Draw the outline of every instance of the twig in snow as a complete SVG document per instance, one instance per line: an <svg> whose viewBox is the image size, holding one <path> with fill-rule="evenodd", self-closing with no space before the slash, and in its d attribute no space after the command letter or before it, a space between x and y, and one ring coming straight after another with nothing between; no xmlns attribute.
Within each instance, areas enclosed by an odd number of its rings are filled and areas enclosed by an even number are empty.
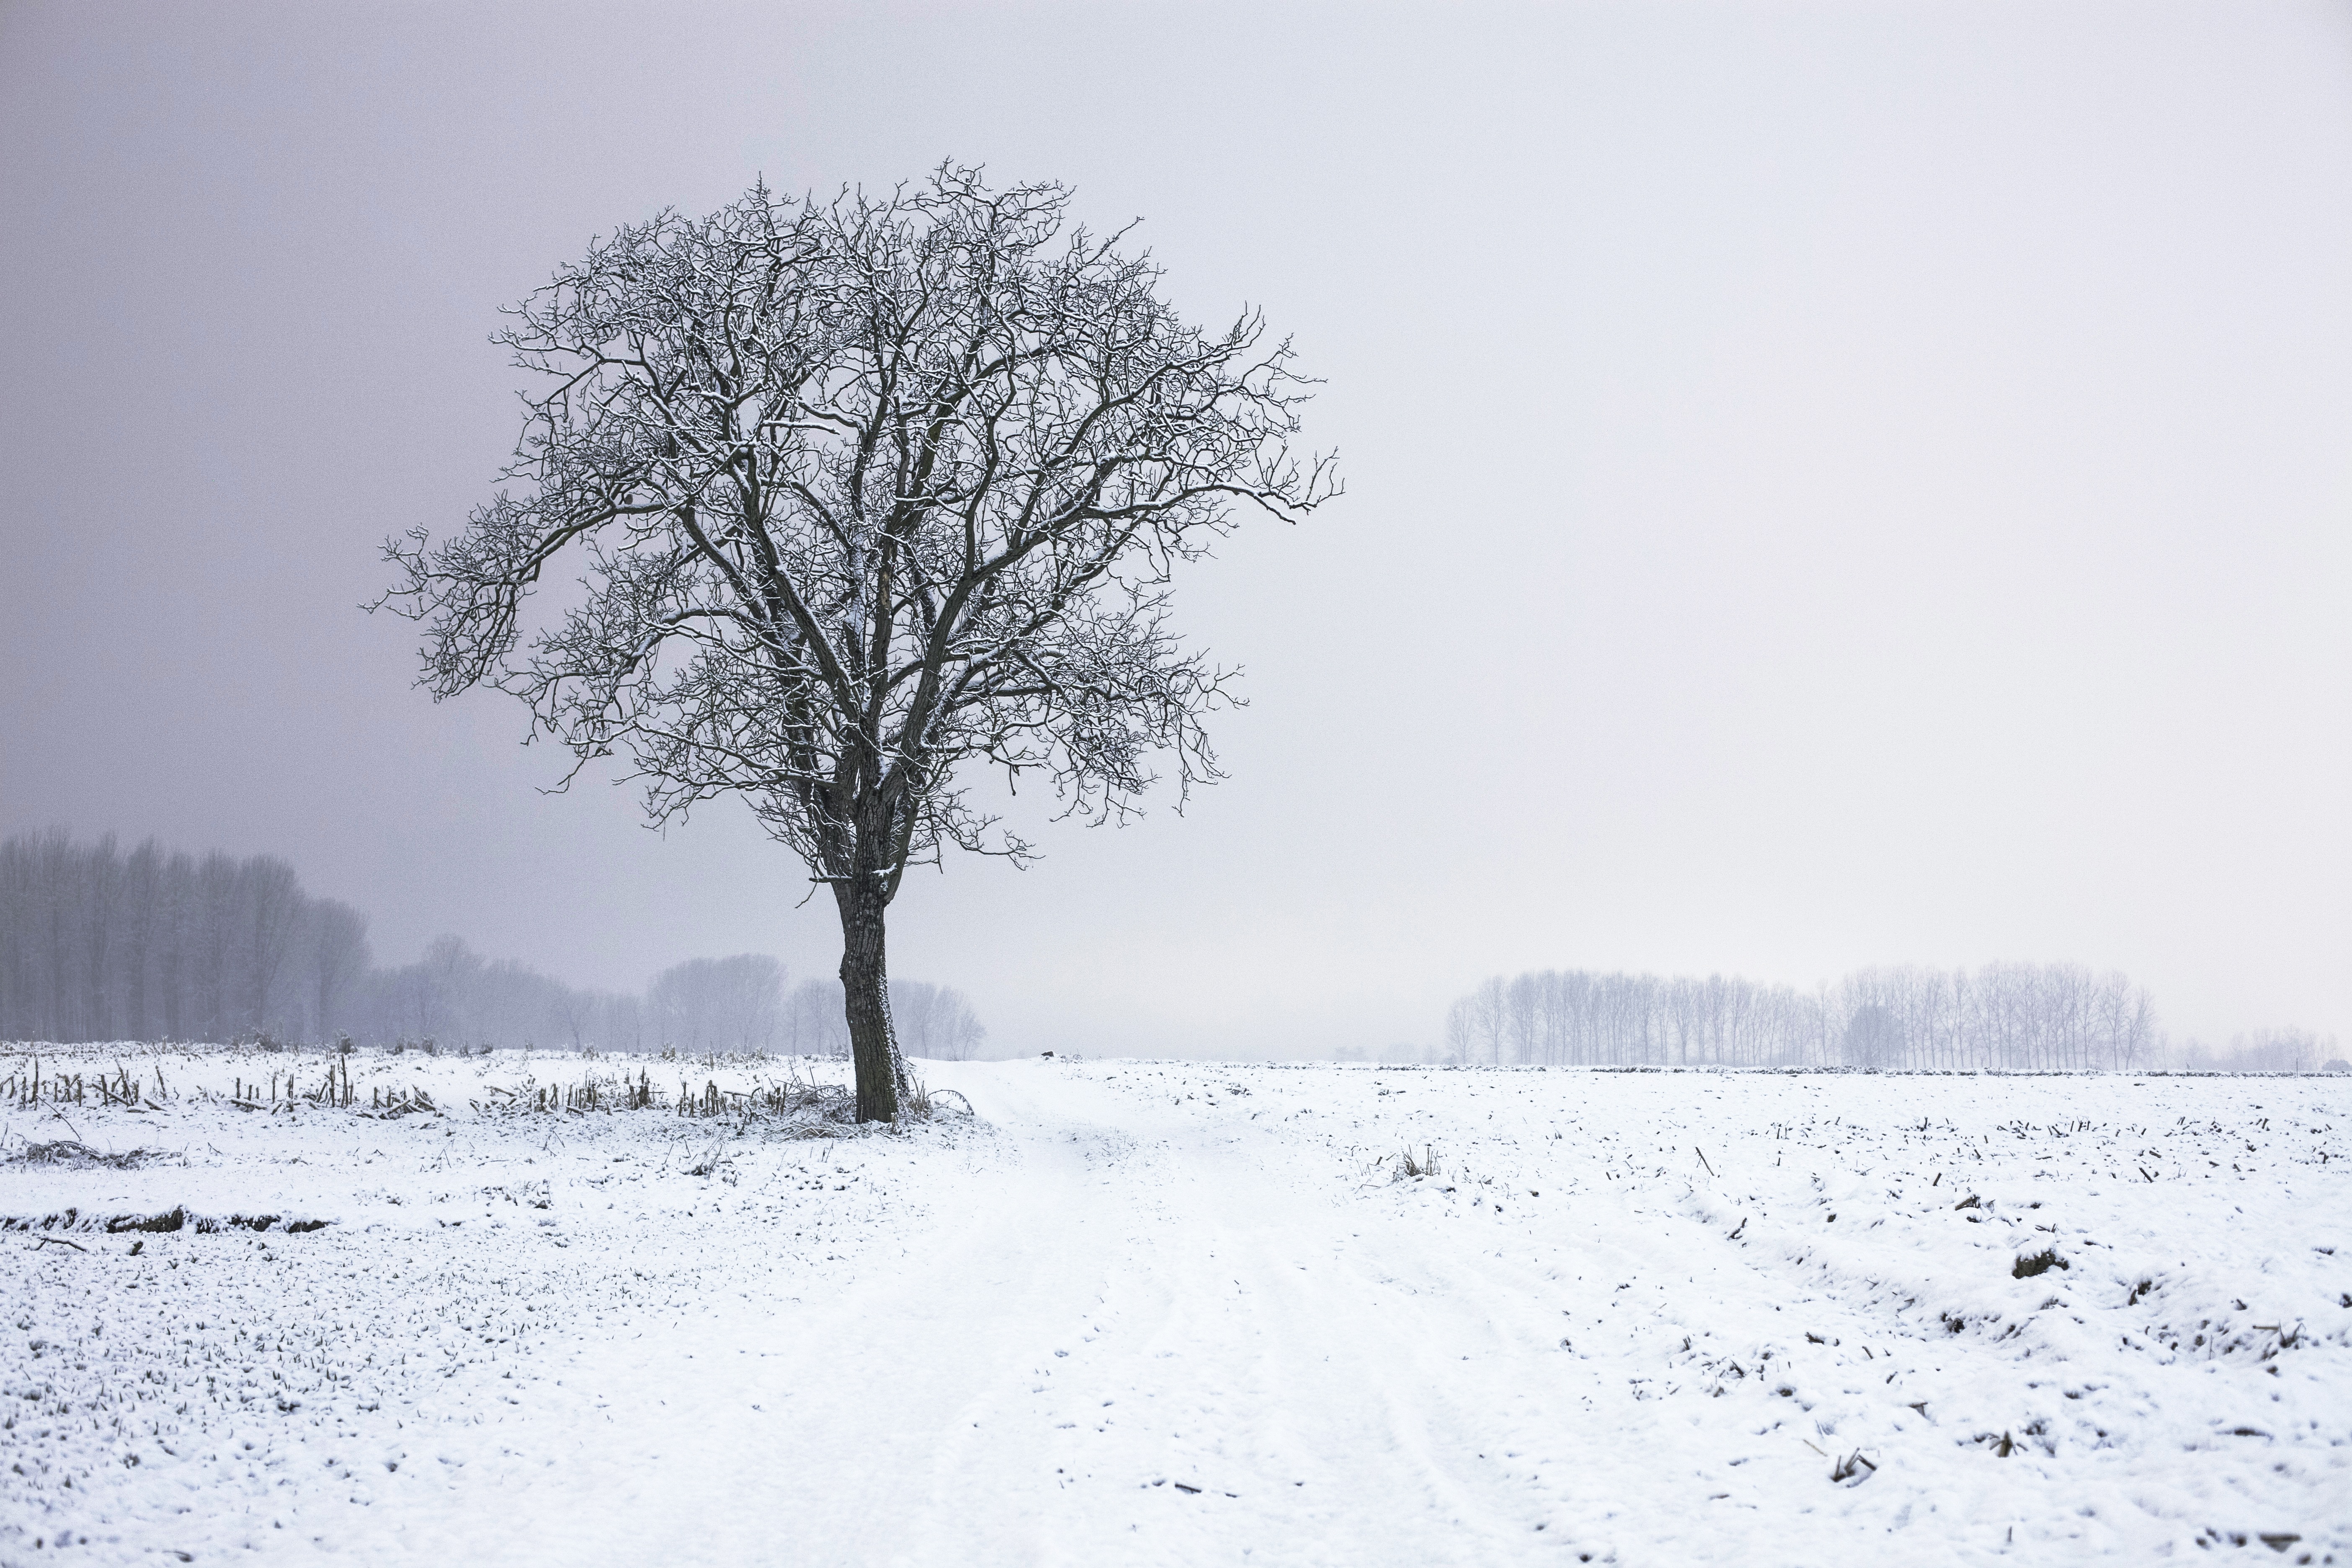
<svg viewBox="0 0 2352 1568"><path fill-rule="evenodd" d="M87 1253L88 1249L68 1238L44 1237L35 1238L36 1247L57 1245L69 1247L78 1251Z"/></svg>
<svg viewBox="0 0 2352 1568"><path fill-rule="evenodd" d="M1875 1473L1877 1466L1857 1449L1852 1455L1837 1463L1830 1479L1834 1482L1858 1484Z"/></svg>
<svg viewBox="0 0 2352 1568"><path fill-rule="evenodd" d="M1695 1152L1700 1159L1704 1167L1707 1170L1711 1179L1718 1179L1711 1165L1706 1160L1702 1150L1695 1146Z"/></svg>

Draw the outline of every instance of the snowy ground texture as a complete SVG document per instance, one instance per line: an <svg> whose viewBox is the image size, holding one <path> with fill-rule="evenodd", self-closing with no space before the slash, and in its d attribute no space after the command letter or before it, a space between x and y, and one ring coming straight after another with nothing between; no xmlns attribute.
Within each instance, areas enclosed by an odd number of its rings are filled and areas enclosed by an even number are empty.
<svg viewBox="0 0 2352 1568"><path fill-rule="evenodd" d="M574 1058L355 1058L353 1107L286 1103L277 1072L312 1092L324 1058L124 1051L143 1107L0 1108L5 1330L0 1348L0 1561L677 1563L1793 1563L2352 1561L2352 1167L2345 1079L1804 1075L1039 1062L927 1067L978 1110L900 1132L631 1110L541 1111L539 1092L616 1069ZM651 1063L655 1085L747 1089L833 1066ZM111 1070L115 1052L47 1055L44 1073ZM369 1107L420 1091L439 1109L378 1116Z"/></svg>

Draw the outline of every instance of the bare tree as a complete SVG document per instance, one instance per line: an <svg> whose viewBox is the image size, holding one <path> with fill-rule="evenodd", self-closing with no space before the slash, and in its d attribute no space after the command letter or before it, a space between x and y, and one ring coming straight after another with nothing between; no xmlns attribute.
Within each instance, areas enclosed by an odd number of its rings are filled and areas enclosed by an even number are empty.
<svg viewBox="0 0 2352 1568"><path fill-rule="evenodd" d="M782 1047L792 1055L833 1057L847 1053L848 1046L842 984L837 977L831 980L808 979L794 987L786 999L782 1027Z"/></svg>
<svg viewBox="0 0 2352 1568"><path fill-rule="evenodd" d="M159 845L152 837L137 847L127 858L124 876L123 1003L127 1038L151 1039L150 955L156 944L167 913L164 899L165 858Z"/></svg>
<svg viewBox="0 0 2352 1568"><path fill-rule="evenodd" d="M1445 1023L1444 1060L1458 1065L1468 1063L1476 1037L1476 1029L1474 1016L1475 1007L1471 997L1455 999L1449 1008Z"/></svg>
<svg viewBox="0 0 2352 1568"><path fill-rule="evenodd" d="M2292 1027L2265 1027L2232 1037L2229 1054L2210 1063L2225 1070L2251 1072L2305 1072L2320 1070L2324 1060L2336 1055L2334 1037L2323 1038L2310 1030Z"/></svg>
<svg viewBox="0 0 2352 1568"><path fill-rule="evenodd" d="M191 988L194 969L194 931L197 874L194 858L186 852L173 852L166 859L158 889L157 981L161 1002L163 1039L182 1040L195 1037L196 1030Z"/></svg>
<svg viewBox="0 0 2352 1568"><path fill-rule="evenodd" d="M417 1036L427 1040L460 1040L467 1022L465 1005L474 984L488 963L456 934L445 934L430 941L421 960L403 973L410 977L404 989L407 1012Z"/></svg>
<svg viewBox="0 0 2352 1568"><path fill-rule="evenodd" d="M1532 1033L1545 1041L1541 1059L1549 1062L1704 1062L1728 1065L1833 1063L1895 1068L2117 1068L2137 1065L2158 1053L2161 1037L2149 994L2120 972L2099 975L2074 964L1991 963L1974 972L1896 965L1863 969L1807 994L1733 976L1682 977L1554 972L1489 980L1454 1004L1446 1017L1447 1038L1457 1060L1481 1047L1496 1060L1495 1039L1507 1036L1521 1060L1531 1059L1519 1042ZM2246 1059L2285 1059L2268 1037Z"/></svg>
<svg viewBox="0 0 2352 1568"><path fill-rule="evenodd" d="M1470 994L1470 1021L1475 1047L1484 1050L1489 1064L1499 1064L1503 1058L1503 1043L1508 1028L1509 1012L1506 982L1496 975L1485 981Z"/></svg>
<svg viewBox="0 0 2352 1568"><path fill-rule="evenodd" d="M969 1060L974 1056L988 1033L967 997L957 988L895 978L890 983L893 1020L903 1048L910 1056L944 1060Z"/></svg>
<svg viewBox="0 0 2352 1568"><path fill-rule="evenodd" d="M81 973L85 994L82 1004L82 1030L86 1038L121 1037L114 1026L119 1013L115 976L120 962L125 872L114 834L107 832L94 846L77 856L83 947Z"/></svg>
<svg viewBox="0 0 2352 1568"><path fill-rule="evenodd" d="M638 1050L646 1048L648 1043L645 1037L644 1008L641 997L632 994L616 994L605 998L599 1019L600 1038L610 1049Z"/></svg>
<svg viewBox="0 0 2352 1568"><path fill-rule="evenodd" d="M279 975L295 944L302 921L304 900L292 865L277 857L257 855L240 867L238 892L242 931L244 1011L248 1027L258 1035L273 1032L278 1025L272 1008L278 996Z"/></svg>
<svg viewBox="0 0 2352 1568"><path fill-rule="evenodd" d="M705 219L668 213L618 232L519 306L499 340L543 378L503 492L438 545L420 528L386 547L400 576L384 601L425 624L425 684L439 698L485 684L514 693L581 763L625 752L654 821L737 794L835 897L860 1120L894 1117L904 1073L887 1015L885 916L907 868L952 847L1023 858L1032 849L967 799L965 763L1044 773L1070 812L1099 819L1133 810L1155 753L1172 754L1182 785L1217 773L1202 725L1226 676L1181 646L1167 621L1171 572L1228 530L1237 503L1295 519L1335 490L1321 458L1301 468L1286 447L1306 388L1254 312L1213 336L1185 324L1160 297L1156 265L1070 223L1068 190L1052 184L990 190L977 171L944 165L922 186L793 203L759 188ZM526 636L522 605L548 571L577 570L584 593L549 626Z"/></svg>
<svg viewBox="0 0 2352 1568"><path fill-rule="evenodd" d="M663 971L649 985L645 1002L665 1043L695 1049L761 1050L775 1043L784 1005L784 968L778 960L763 954L742 954L724 959L693 959Z"/></svg>
<svg viewBox="0 0 2352 1568"><path fill-rule="evenodd" d="M325 900L312 905L309 956L310 964L310 985L313 1031L320 1041L331 1041L341 1024L344 1001L370 968L371 952L366 934L367 920L356 909L336 900Z"/></svg>
<svg viewBox="0 0 2352 1568"><path fill-rule="evenodd" d="M561 986L552 994L549 1010L551 1028L558 1038L565 1039L576 1050L588 1046L597 1036L599 1016L608 1008L610 999L593 992Z"/></svg>
<svg viewBox="0 0 2352 1568"><path fill-rule="evenodd" d="M1860 1005L1847 1021L1843 1037L1844 1064L1869 1068L1902 1065L1906 1044L1895 1010L1883 1003L1872 1002Z"/></svg>
<svg viewBox="0 0 2352 1568"><path fill-rule="evenodd" d="M1541 975L1526 972L1507 984L1503 1001L1504 1030L1509 1043L1511 1059L1524 1064L1538 1060L1542 1038L1543 988Z"/></svg>
<svg viewBox="0 0 2352 1568"><path fill-rule="evenodd" d="M236 1031L232 1016L238 934L236 916L243 874L238 861L216 850L197 862L188 914L193 942L192 1031L204 1039L216 1041L230 1038Z"/></svg>

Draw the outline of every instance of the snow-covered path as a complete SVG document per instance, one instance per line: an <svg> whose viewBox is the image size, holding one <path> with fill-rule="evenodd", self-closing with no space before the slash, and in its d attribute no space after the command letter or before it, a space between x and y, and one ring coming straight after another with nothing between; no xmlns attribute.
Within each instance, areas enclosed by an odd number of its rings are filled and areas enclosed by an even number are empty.
<svg viewBox="0 0 2352 1568"><path fill-rule="evenodd" d="M688 1134L656 1116L371 1121L340 1158L349 1122L181 1110L214 1159L100 1174L0 1169L1 1213L204 1200L205 1184L268 1182L277 1205L338 1221L302 1237L159 1236L134 1259L111 1235L6 1257L24 1310L6 1375L40 1413L0 1431L30 1461L1 1484L0 1561L155 1561L155 1553L402 1563L1175 1563L2146 1562L2195 1544L2352 1564L2352 1300L2341 1080L2007 1079L1318 1069L1140 1063L938 1066L986 1124L961 1134L738 1144L726 1160L673 1158ZM1398 1179L1405 1146L1437 1152L1438 1175Z"/></svg>
<svg viewBox="0 0 2352 1568"><path fill-rule="evenodd" d="M1286 1139L1251 1125L1166 1113L1084 1079L1002 1071L965 1076L999 1140L887 1261L833 1292L736 1306L698 1324L695 1351L639 1381L668 1400L622 1420L638 1435L632 1464L585 1491L568 1475L495 1526L520 1556L560 1544L563 1560L651 1561L683 1550L712 1562L1069 1563L1332 1562L1511 1560L1540 1538L1528 1486L1476 1449L1495 1423L1468 1361L1507 1364L1558 1340L1550 1323L1461 1317L1463 1301L1494 1294L1484 1270L1440 1278L1423 1249L1285 1165ZM422 1549L437 1532L430 1505L401 1528ZM453 1530L479 1530L476 1510L451 1510ZM530 1478L510 1474L499 1484L520 1502ZM697 1521L691 1543L677 1540L677 1521Z"/></svg>
<svg viewBox="0 0 2352 1568"><path fill-rule="evenodd" d="M787 1363L782 1381L819 1391L797 1405L776 1458L781 1471L816 1477L835 1540L852 1541L865 1521L899 1518L900 1528L876 1532L877 1562L954 1563L984 1540L1007 1561L1194 1563L1245 1557L1260 1543L1284 1562L1502 1561L1536 1531L1526 1489L1480 1452L1491 1379L1464 1373L1465 1362L1513 1360L1544 1347L1549 1324L1461 1314L1464 1299L1495 1301L1482 1270L1444 1276L1389 1223L1350 1212L1347 1190L1299 1180L1279 1135L1248 1123L1160 1114L1095 1082L991 1084L978 1101L1013 1144L1003 1163L966 1190L971 1205L944 1225L913 1274L866 1282L800 1322L794 1338L874 1371L870 1386L824 1381ZM843 1456L842 1436L863 1432L868 1443Z"/></svg>

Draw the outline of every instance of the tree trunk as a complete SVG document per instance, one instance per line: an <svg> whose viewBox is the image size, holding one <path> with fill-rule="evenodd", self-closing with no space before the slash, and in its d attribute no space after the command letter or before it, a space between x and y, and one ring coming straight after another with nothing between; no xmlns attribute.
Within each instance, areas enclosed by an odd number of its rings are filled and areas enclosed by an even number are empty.
<svg viewBox="0 0 2352 1568"><path fill-rule="evenodd" d="M843 927L844 951L840 971L856 1078L857 1121L897 1120L903 1071L889 1015L885 930L887 901L866 879L858 883L835 884Z"/></svg>

